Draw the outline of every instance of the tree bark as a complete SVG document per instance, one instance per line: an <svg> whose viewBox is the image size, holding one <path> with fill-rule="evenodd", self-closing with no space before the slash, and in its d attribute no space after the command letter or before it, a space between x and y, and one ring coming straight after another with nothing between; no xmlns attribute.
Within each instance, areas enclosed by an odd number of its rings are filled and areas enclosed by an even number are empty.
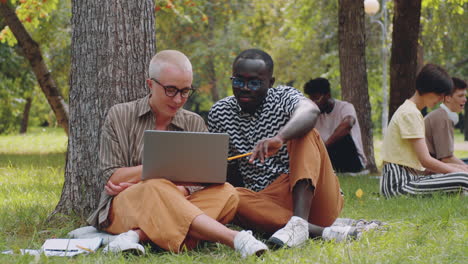
<svg viewBox="0 0 468 264"><path fill-rule="evenodd" d="M31 97L27 97L23 112L20 129L20 134L24 134L27 132L29 117L30 110L32 105L32 99Z"/></svg>
<svg viewBox="0 0 468 264"><path fill-rule="evenodd" d="M209 18L208 23L208 42L210 47L209 50L209 57L207 61L207 71L209 82L211 86L211 93L213 102L217 102L220 98L219 92L217 84L216 71L215 62L216 54L214 54L214 47L213 47L215 31L215 25L217 24L215 12L213 12L213 9L209 9L207 13Z"/></svg>
<svg viewBox="0 0 468 264"><path fill-rule="evenodd" d="M397 109L404 101L412 96L415 90L415 82L417 73L418 57L418 41L420 26L421 0L394 0L394 11L392 41L390 67L390 92L389 121Z"/></svg>
<svg viewBox="0 0 468 264"><path fill-rule="evenodd" d="M106 179L99 178L99 149L101 128L108 110L112 105L137 99L148 94L145 81L148 76L148 65L155 52L155 38L154 1L148 0L103 0L99 1L85 0L72 0L72 61L70 83L70 131L64 184L61 198L54 213L75 214L85 217L96 207Z"/></svg>
<svg viewBox="0 0 468 264"><path fill-rule="evenodd" d="M217 83L216 72L214 62L214 56L212 56L207 62L207 72L209 75L209 80L211 88L210 89L213 102L217 102L220 98L219 92L218 90Z"/></svg>
<svg viewBox="0 0 468 264"><path fill-rule="evenodd" d="M368 162L367 167L371 172L377 172L377 168L375 163L373 143L373 130L371 116L371 105L369 99L366 68L365 53L365 34L364 11L363 1L347 0L339 0L339 46L340 68L340 78L342 90L342 96L343 100L348 101L354 105L360 125L364 150Z"/></svg>
<svg viewBox="0 0 468 264"><path fill-rule="evenodd" d="M39 45L34 41L26 30L13 9L6 3L0 1L0 14L3 18L4 22L11 30L18 42L18 44L22 49L21 55L23 55L29 62L41 88L47 99L53 111L60 126L63 127L67 135L69 134L69 129L68 125L69 121L69 115L68 106L66 103L48 69L44 61Z"/></svg>

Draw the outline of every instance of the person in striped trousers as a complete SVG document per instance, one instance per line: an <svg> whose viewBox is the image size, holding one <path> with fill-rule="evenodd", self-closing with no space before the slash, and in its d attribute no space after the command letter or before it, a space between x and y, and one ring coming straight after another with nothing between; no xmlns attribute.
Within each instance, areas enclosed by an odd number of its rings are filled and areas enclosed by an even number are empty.
<svg viewBox="0 0 468 264"><path fill-rule="evenodd" d="M418 75L416 81L416 90L413 96L405 101L397 110L392 117L384 137L382 149L383 173L380 184L380 190L383 195L388 198L401 195L426 195L440 192L463 193L465 196L468 192L468 171L466 167L441 162L430 155L425 139L424 119L420 111L425 107L433 108L437 103L441 102L445 95L450 95L453 88L453 83L447 72L439 66L432 64L426 64Z"/></svg>

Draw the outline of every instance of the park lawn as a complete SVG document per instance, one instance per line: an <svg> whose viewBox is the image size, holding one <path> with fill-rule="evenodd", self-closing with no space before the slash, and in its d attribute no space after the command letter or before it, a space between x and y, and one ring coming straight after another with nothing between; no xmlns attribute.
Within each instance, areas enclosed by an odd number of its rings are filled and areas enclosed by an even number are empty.
<svg viewBox="0 0 468 264"><path fill-rule="evenodd" d="M360 240L343 243L326 242L319 240L309 240L304 246L294 249L284 249L268 253L262 258L251 257L243 261L234 251L223 245L208 243L202 244L197 250L179 254L153 252L142 257L103 254L99 251L95 254L67 259L0 254L0 263L62 263L66 260L73 263L124 263L128 262L147 263L237 263L241 261L245 263L466 263L468 259L468 211L467 198L460 195L438 195L428 198L410 198L404 197L387 200L378 195L378 179L375 175L355 177L339 175L342 188L345 193L345 206L341 216L358 219L377 219L388 223L384 230L368 232ZM65 237L66 233L84 223L75 216L60 216L49 222L47 218L59 200L62 187L66 146L66 137L60 129L36 129L24 136L12 135L0 135L0 199L2 208L0 212L0 250L27 248L38 249L47 238L58 237ZM360 188L364 193L360 199L354 194ZM379 152L379 139L376 137L376 152Z"/></svg>

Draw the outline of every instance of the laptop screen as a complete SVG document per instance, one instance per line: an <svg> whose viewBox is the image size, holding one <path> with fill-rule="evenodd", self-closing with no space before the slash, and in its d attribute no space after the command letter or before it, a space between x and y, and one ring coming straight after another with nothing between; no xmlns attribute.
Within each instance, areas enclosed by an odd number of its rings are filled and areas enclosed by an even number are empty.
<svg viewBox="0 0 468 264"><path fill-rule="evenodd" d="M174 182L193 183L224 183L226 180L227 168L227 161L229 138L228 134L220 133L196 132L166 131L146 130L144 134L143 161L143 170L142 179L164 178Z"/></svg>

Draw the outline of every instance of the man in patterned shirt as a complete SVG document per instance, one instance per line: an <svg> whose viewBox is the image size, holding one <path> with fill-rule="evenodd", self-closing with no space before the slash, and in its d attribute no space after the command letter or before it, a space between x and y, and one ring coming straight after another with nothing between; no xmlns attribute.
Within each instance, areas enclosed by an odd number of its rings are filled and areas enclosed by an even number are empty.
<svg viewBox="0 0 468 264"><path fill-rule="evenodd" d="M151 60L147 82L150 91L149 95L136 101L114 105L109 111L102 129L100 152L100 162L101 176L107 181L98 209L89 217L88 222L97 228L113 234L119 234L103 251L108 252L133 251L144 253L144 247L137 242L150 240L161 248L175 252L195 246L198 241L203 240L223 243L235 249L244 257L255 254L261 254L267 250L267 246L253 237L250 231L235 231L223 225L233 219L239 199L235 190L230 184L213 185L192 193L187 189L164 179L154 179L141 181L142 167L143 130L206 131L205 123L201 117L182 108L192 92L192 65L186 56L180 52L172 50L158 52Z"/></svg>
<svg viewBox="0 0 468 264"><path fill-rule="evenodd" d="M235 222L243 227L273 234L268 241L274 247L290 246L295 247L305 242L309 236L321 236L326 239L342 240L353 232L351 227L330 227L341 212L343 201L338 180L334 172L324 145L314 126L320 112L319 108L311 101L307 99L297 90L291 87L283 86L272 88L275 80L273 76L273 61L266 52L256 49L244 50L233 62L232 88L234 95L223 99L216 103L209 112L208 122L210 131L228 133L230 137L229 155L236 155L253 152L250 158L240 158L229 164L228 179L235 181L240 179L246 188L237 188L240 198Z"/></svg>

